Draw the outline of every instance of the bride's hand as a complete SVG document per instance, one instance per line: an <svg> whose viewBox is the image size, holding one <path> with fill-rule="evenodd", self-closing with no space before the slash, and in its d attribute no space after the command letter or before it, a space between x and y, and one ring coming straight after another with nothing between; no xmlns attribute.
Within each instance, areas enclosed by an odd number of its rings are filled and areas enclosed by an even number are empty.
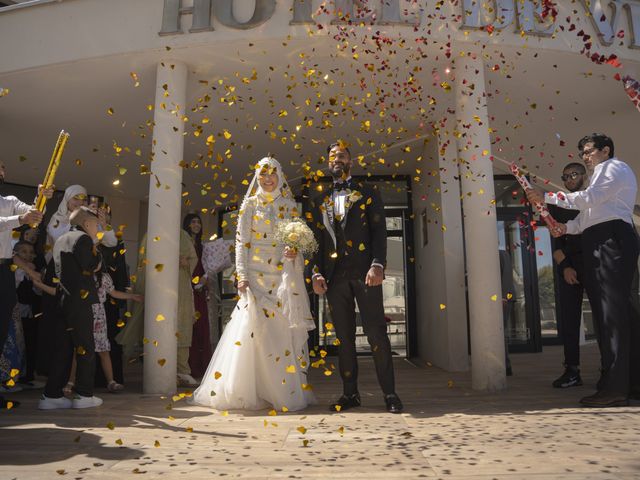
<svg viewBox="0 0 640 480"><path fill-rule="evenodd" d="M284 253L285 258L290 259L294 259L296 258L298 253L296 249L288 246L285 246Z"/></svg>
<svg viewBox="0 0 640 480"><path fill-rule="evenodd" d="M238 282L238 291L242 294L244 294L249 286L249 282L247 280L243 280Z"/></svg>

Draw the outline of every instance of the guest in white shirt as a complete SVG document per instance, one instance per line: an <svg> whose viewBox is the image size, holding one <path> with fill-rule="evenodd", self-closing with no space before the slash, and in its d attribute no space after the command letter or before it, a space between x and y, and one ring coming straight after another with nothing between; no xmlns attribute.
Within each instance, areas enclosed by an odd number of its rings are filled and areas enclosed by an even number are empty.
<svg viewBox="0 0 640 480"><path fill-rule="evenodd" d="M13 257L12 244L12 230L22 225L27 224L39 223L43 217L43 213L37 210L31 205L26 204L13 196L0 196L0 352L4 346L13 310L17 301L15 279L15 275L10 266L14 264L31 274L36 275L21 258ZM0 409L16 407L20 402L10 402L0 395ZM0 185L4 183L6 169L4 163L0 160ZM51 198L53 189L47 189L43 192L46 198Z"/></svg>
<svg viewBox="0 0 640 480"><path fill-rule="evenodd" d="M629 397L640 397L640 319L631 315L631 285L637 266L639 250L638 237L633 226L632 216L637 190L636 176L628 165L615 157L613 141L604 134L592 134L581 139L578 146L580 154L589 170L593 172L589 185L585 190L570 193L560 192L548 194L545 200L565 208L576 208L581 211L577 217L551 232L555 238L565 234L582 234L585 281L594 298L590 298L602 359L602 373L596 394L583 398L581 404L591 407L605 407L627 405ZM544 198L538 190L528 190L527 195L530 202L540 201Z"/></svg>

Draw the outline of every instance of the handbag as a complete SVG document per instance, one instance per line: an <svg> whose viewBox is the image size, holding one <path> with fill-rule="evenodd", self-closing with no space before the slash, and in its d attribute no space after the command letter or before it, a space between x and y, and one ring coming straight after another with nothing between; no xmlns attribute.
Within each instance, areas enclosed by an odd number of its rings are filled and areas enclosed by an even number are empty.
<svg viewBox="0 0 640 480"><path fill-rule="evenodd" d="M233 248L233 240L217 239L213 241L203 243L202 262L204 268L207 274L215 274L228 268L233 265L231 258L231 248Z"/></svg>

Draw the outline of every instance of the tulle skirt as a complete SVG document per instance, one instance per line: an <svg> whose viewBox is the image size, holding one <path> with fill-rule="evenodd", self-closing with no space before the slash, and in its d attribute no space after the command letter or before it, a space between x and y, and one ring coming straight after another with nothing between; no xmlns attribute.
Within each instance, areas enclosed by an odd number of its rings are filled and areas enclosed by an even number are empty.
<svg viewBox="0 0 640 480"><path fill-rule="evenodd" d="M292 325L289 318L285 316L281 302L274 296L262 293L261 289L256 289L256 296L249 288L238 302L199 387L194 392L190 403L209 407L219 410L231 410L235 409L256 410L270 407L280 411L293 411L302 409L316 401L307 379L307 371L309 363L307 342L308 336L308 325Z"/></svg>

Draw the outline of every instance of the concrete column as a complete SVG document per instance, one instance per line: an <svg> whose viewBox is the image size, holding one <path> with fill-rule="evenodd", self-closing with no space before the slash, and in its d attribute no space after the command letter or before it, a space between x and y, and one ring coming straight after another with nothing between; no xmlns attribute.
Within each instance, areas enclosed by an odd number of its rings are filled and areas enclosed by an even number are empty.
<svg viewBox="0 0 640 480"><path fill-rule="evenodd" d="M187 66L178 62L166 61L158 65L157 72L153 140L153 159L151 166L146 254L147 252L144 333L145 339L144 351L143 392L151 394L173 394L176 390L177 356L177 323L181 197L182 169L179 164L183 157L184 135L184 123L187 77Z"/></svg>
<svg viewBox="0 0 640 480"><path fill-rule="evenodd" d="M495 391L506 389L504 332L503 334L501 290L496 214L488 114L483 61L480 53L462 51L455 59L455 92L459 165L463 203L469 304L472 378L472 387L477 390Z"/></svg>

